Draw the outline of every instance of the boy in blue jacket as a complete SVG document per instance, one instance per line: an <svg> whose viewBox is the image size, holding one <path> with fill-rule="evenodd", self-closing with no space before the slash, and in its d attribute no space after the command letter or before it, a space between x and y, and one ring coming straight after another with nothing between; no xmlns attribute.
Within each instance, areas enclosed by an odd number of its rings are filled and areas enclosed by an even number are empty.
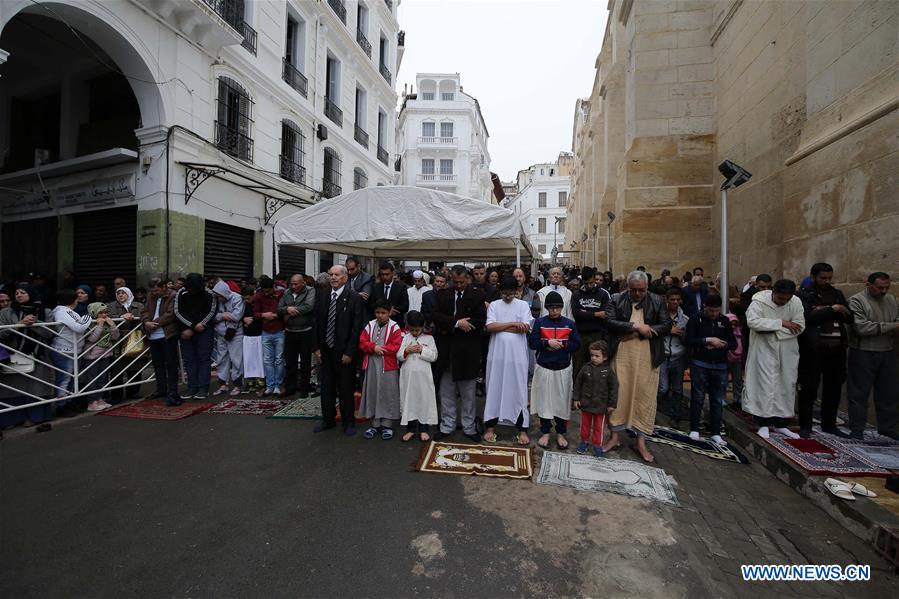
<svg viewBox="0 0 899 599"><path fill-rule="evenodd" d="M720 296L710 295L706 300L704 308L698 317L691 318L687 324L685 345L693 350L690 368L692 389L690 408L690 437L695 440L699 439L699 427L706 391L709 395L709 408L711 423L711 440L716 443L723 444L723 440L720 435L723 408L727 386L728 366L727 352L735 350L737 344L730 322L721 312L722 301Z"/></svg>
<svg viewBox="0 0 899 599"><path fill-rule="evenodd" d="M564 301L559 293L552 291L545 296L544 306L548 311L548 315L537 319L534 323L529 337L529 347L536 351L536 365L533 378L530 401L532 413L538 414L541 425L541 435L537 444L544 449L548 448L551 430L554 422L557 436L557 446L559 450L566 450L570 444L565 437L570 416L573 378L571 356L579 350L581 343L574 321L562 316Z"/></svg>

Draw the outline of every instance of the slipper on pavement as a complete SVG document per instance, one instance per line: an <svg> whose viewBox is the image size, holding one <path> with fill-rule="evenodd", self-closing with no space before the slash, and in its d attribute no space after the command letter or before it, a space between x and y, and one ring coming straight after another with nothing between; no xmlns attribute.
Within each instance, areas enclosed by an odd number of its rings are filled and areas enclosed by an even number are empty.
<svg viewBox="0 0 899 599"><path fill-rule="evenodd" d="M827 478L824 482L826 488L835 496L842 499L854 501L855 497L851 491L849 485L837 479L831 478Z"/></svg>

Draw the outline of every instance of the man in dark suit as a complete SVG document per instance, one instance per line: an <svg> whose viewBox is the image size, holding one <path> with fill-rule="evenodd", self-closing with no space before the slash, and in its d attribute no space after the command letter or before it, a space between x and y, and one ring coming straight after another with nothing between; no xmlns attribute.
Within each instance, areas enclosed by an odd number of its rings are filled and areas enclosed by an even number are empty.
<svg viewBox="0 0 899 599"><path fill-rule="evenodd" d="M370 301L373 289L374 281L373 276L363 271L361 266L356 258L352 257L348 257L345 262L348 275L348 283L351 288L359 294L363 304L363 312L367 320L371 320L373 316L370 306Z"/></svg>
<svg viewBox="0 0 899 599"><path fill-rule="evenodd" d="M475 389L480 367L480 350L481 334L486 325L486 307L484 294L470 286L468 274L464 266L458 265L452 269L453 288L438 291L436 307L431 316L436 328L434 333L438 349L437 369L440 374L440 396L441 414L440 431L433 436L436 441L453 433L456 427L457 392L461 399L461 414L463 430L466 437L475 442L481 441L475 425L476 401Z"/></svg>
<svg viewBox="0 0 899 599"><path fill-rule="evenodd" d="M315 357L321 364L320 373L321 399L323 420L313 431L319 432L336 427L336 404L339 399L344 435L355 436L354 415L354 396L355 370L353 362L358 350L358 343L363 323L361 298L347 283L348 279L346 267L336 264L329 271L330 289L319 289L315 302L315 324L314 331Z"/></svg>
<svg viewBox="0 0 899 599"><path fill-rule="evenodd" d="M379 282L374 284L371 305L382 299L391 305L390 318L402 328L404 324L405 315L409 308L408 286L400 281L395 280L395 268L390 262L380 264L379 273Z"/></svg>

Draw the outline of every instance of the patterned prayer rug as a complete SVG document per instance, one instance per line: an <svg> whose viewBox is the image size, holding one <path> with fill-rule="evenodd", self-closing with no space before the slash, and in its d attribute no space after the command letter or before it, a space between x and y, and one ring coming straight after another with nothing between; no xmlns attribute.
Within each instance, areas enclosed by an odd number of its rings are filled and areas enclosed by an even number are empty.
<svg viewBox="0 0 899 599"><path fill-rule="evenodd" d="M626 460L576 455L554 452L544 452L542 458L541 468L536 480L537 483L563 486L586 491L597 491L650 499L675 506L679 506L673 487L671 478L662 469L646 465L640 462Z"/></svg>
<svg viewBox="0 0 899 599"><path fill-rule="evenodd" d="M879 467L891 470L899 470L899 442L880 434L873 428L866 429L863 433L863 440L843 438L821 432L819 427L815 426L813 430L819 438L823 436L838 447L848 447L852 451L866 458Z"/></svg>
<svg viewBox="0 0 899 599"><path fill-rule="evenodd" d="M309 398L303 398L295 400L269 416L270 418L299 419L322 419L321 405L321 401L319 397L311 397Z"/></svg>
<svg viewBox="0 0 899 599"><path fill-rule="evenodd" d="M421 455L416 469L422 472L442 473L525 479L530 479L533 473L531 448L522 447L509 447L435 442L433 441L422 449Z"/></svg>
<svg viewBox="0 0 899 599"><path fill-rule="evenodd" d="M834 476L889 476L892 474L846 444L837 443L828 436L823 435L809 439L790 439L773 432L767 442L781 453L811 474Z"/></svg>
<svg viewBox="0 0 899 599"><path fill-rule="evenodd" d="M354 393L354 419L356 423L364 422L368 422L369 419L362 417L360 413L360 409L362 396L361 392L358 391ZM340 411L339 404L338 402L337 407L336 422L342 422L342 417Z"/></svg>
<svg viewBox="0 0 899 599"><path fill-rule="evenodd" d="M269 415L273 414L284 407L288 403L286 400L274 399L229 399L215 405L207 411L211 414L232 414L255 415Z"/></svg>
<svg viewBox="0 0 899 599"><path fill-rule="evenodd" d="M749 464L748 459L734 447L728 444L720 445L708 439L693 440L686 434L671 428L656 426L652 436L648 436L647 440L690 451L713 459L727 461L742 464Z"/></svg>
<svg viewBox="0 0 899 599"><path fill-rule="evenodd" d="M164 400L158 399L146 399L130 404L124 405L98 413L102 415L155 420L179 420L207 410L215 404L204 402L187 401L179 406L167 406Z"/></svg>

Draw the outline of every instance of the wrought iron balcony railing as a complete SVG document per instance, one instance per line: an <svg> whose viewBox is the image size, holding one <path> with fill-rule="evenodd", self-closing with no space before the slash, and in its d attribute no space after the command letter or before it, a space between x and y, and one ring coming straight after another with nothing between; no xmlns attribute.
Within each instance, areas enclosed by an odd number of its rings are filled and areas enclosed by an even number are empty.
<svg viewBox="0 0 899 599"><path fill-rule="evenodd" d="M379 66L379 72L389 84L392 82L392 74L385 64L381 63Z"/></svg>
<svg viewBox="0 0 899 599"><path fill-rule="evenodd" d="M347 12L343 0L328 0L328 3L343 23L346 24L346 16Z"/></svg>
<svg viewBox="0 0 899 599"><path fill-rule="evenodd" d="M362 49L369 58L371 57L372 48L371 44L367 39L364 34L361 30L357 30L356 35L356 39L358 43Z"/></svg>
<svg viewBox="0 0 899 599"><path fill-rule="evenodd" d="M325 109L324 111L326 116L335 123L342 127L343 115L341 110L333 101L326 97L325 100Z"/></svg>
<svg viewBox="0 0 899 599"><path fill-rule="evenodd" d="M279 155L280 163L280 173L281 177L289 181L299 184L304 184L305 180L305 168L292 160L289 156Z"/></svg>
<svg viewBox="0 0 899 599"><path fill-rule="evenodd" d="M387 150L378 144L377 151L377 156L378 160L382 162L383 164L388 165L389 156Z"/></svg>
<svg viewBox="0 0 899 599"><path fill-rule="evenodd" d="M306 98L308 85L307 78L285 58L283 60L283 66L282 79L286 82L293 88L299 92Z"/></svg>
<svg viewBox="0 0 899 599"><path fill-rule="evenodd" d="M253 140L247 135L232 127L215 120L215 129L214 144L221 150L230 155L246 161L252 161L253 153Z"/></svg>
<svg viewBox="0 0 899 599"><path fill-rule="evenodd" d="M369 144L369 135L357 124L354 128L354 139L361 145L368 150Z"/></svg>
<svg viewBox="0 0 899 599"><path fill-rule="evenodd" d="M337 184L325 179L322 183L322 195L326 198L332 198L341 195L342 191L341 186Z"/></svg>

